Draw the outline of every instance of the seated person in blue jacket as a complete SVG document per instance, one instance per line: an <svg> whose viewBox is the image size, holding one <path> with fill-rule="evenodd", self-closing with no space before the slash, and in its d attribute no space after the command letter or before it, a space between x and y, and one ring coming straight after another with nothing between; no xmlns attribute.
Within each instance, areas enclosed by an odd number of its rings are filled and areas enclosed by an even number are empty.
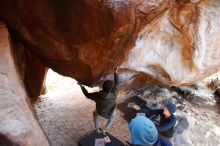
<svg viewBox="0 0 220 146"><path fill-rule="evenodd" d="M165 108L164 109L160 109L152 110L148 107L145 105L144 105L140 107L138 105L134 104L132 107L140 113L145 113L145 116L149 118L155 125L157 129L157 130L160 134L162 136L169 139L170 138L172 138L174 133L174 129L177 122L176 118L173 114L176 110L176 105L169 101L165 104Z"/></svg>
<svg viewBox="0 0 220 146"><path fill-rule="evenodd" d="M129 127L130 132L131 136L131 143L128 144L131 146L172 146L172 144L167 140L158 136L158 133L156 128L153 122L147 118L143 116L137 116L130 122ZM107 137L105 137L105 146L112 146L111 140Z"/></svg>
<svg viewBox="0 0 220 146"><path fill-rule="evenodd" d="M143 116L137 116L130 122L129 126L130 134L131 134L132 144L129 145L134 146L172 146L172 144L167 140L158 136L158 133L156 128L153 122L147 118Z"/></svg>

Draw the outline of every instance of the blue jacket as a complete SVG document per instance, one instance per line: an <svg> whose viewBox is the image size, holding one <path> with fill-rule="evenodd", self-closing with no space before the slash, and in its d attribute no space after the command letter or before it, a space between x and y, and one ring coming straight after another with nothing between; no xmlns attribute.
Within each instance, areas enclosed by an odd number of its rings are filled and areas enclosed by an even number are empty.
<svg viewBox="0 0 220 146"><path fill-rule="evenodd" d="M156 142L153 146L172 146L172 144L167 140L163 138L159 137L158 138ZM106 143L105 146L112 146L112 144L110 143ZM136 145L130 144L130 146L142 146L140 145Z"/></svg>
<svg viewBox="0 0 220 146"><path fill-rule="evenodd" d="M163 138L159 137L158 138L156 142L153 146L172 146L172 144L167 140ZM111 141L110 143L106 143L105 146L112 146L112 145ZM130 146L142 146L140 145L136 145L130 144Z"/></svg>
<svg viewBox="0 0 220 146"><path fill-rule="evenodd" d="M167 140L163 138L159 137L158 138L157 142L152 146L172 146L172 144Z"/></svg>
<svg viewBox="0 0 220 146"><path fill-rule="evenodd" d="M105 146L112 146L111 141L110 143L106 143Z"/></svg>
<svg viewBox="0 0 220 146"><path fill-rule="evenodd" d="M172 146L172 144L167 140L163 138L159 137L158 138L156 142L153 146ZM141 145L135 145L131 144L130 146L143 146ZM111 145L110 144L110 146L111 146Z"/></svg>

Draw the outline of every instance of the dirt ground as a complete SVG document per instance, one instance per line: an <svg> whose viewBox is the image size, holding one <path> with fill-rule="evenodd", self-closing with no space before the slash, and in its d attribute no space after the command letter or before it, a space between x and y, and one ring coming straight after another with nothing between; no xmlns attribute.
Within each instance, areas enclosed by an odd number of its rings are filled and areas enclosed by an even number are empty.
<svg viewBox="0 0 220 146"><path fill-rule="evenodd" d="M94 102L86 98L81 91L80 87L77 85L76 81L70 78L65 78L55 74L51 73L55 77L47 81L47 94L40 97L40 98L34 105L35 110L41 124L41 125L45 132L52 146L77 146L77 142L86 134L91 132L95 128L94 125L92 113L95 108ZM110 131L109 132L113 135L119 139L126 141L130 140L127 121L123 117L123 113L117 109L117 117ZM106 121L105 119L101 119L101 123L104 127ZM93 91L98 89L92 89L89 91Z"/></svg>
<svg viewBox="0 0 220 146"><path fill-rule="evenodd" d="M47 88L47 94L41 96L39 100L34 104L34 108L41 124L52 146L77 146L77 142L88 133L95 129L94 125L92 113L95 108L94 102L86 98L81 91L80 87L78 86L76 81L70 78L63 77L49 70L49 75L46 82ZM174 137L174 146L220 146L220 118L219 113L212 108L207 108L203 105L200 106L192 104L189 102L185 102L186 106L183 110L179 110L176 114L178 116L180 124ZM127 97L122 94L118 95L117 116L113 126L109 132L113 135L119 139L123 141L130 141L130 136L128 126L128 120L132 114L131 110L127 108L127 103L124 102L127 101ZM89 92L97 91L97 88L90 89L89 88ZM106 121L102 118L101 122L104 127Z"/></svg>

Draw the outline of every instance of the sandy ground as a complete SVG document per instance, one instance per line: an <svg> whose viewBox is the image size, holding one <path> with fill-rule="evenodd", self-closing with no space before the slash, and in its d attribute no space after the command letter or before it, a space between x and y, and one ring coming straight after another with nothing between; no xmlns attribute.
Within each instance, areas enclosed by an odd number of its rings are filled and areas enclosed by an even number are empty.
<svg viewBox="0 0 220 146"><path fill-rule="evenodd" d="M35 110L41 124L52 146L77 146L77 142L86 134L91 132L94 128L92 113L95 108L94 102L88 99L86 99L76 82L76 81L70 78L60 76L57 74L49 71L50 76L47 79L47 94L40 97L40 98L34 105ZM186 107L176 113L180 121L178 122L180 123L176 133L174 137L174 146L220 146L220 118L219 113L215 109L217 108L209 108L209 106L199 105L192 104L185 101ZM119 139L123 141L130 141L130 137L128 127L128 122L125 117L129 116L131 110L127 109L127 105L124 101L128 98L120 94L118 97L117 113L117 117L115 122L112 128L109 132L113 135ZM101 119L102 125L105 125L105 120ZM97 90L99 90L95 88L88 91L92 92Z"/></svg>
<svg viewBox="0 0 220 146"><path fill-rule="evenodd" d="M65 78L58 75L51 73L55 77L48 80L46 84L48 85L47 94L40 97L40 98L34 105L35 110L43 129L48 137L50 142L52 146L77 146L77 142L86 134L94 130L94 126L92 113L95 108L94 102L90 100L85 98L85 97L81 91L80 87L76 83L76 81L70 78ZM123 113L117 109L117 117L110 131L109 132L119 139L124 140L130 140L127 121L123 117ZM104 126L106 121L105 119L101 119L102 126ZM92 89L88 91L94 91L98 89Z"/></svg>

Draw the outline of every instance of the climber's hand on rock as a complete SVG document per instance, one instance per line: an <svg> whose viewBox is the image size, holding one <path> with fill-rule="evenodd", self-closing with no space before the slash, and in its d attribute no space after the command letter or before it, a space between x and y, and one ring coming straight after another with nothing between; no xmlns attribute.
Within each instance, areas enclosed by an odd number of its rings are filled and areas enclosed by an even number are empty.
<svg viewBox="0 0 220 146"><path fill-rule="evenodd" d="M116 68L118 67L114 68L114 73L117 73L118 72L118 68Z"/></svg>
<svg viewBox="0 0 220 146"><path fill-rule="evenodd" d="M84 84L82 82L78 81L78 85L82 86Z"/></svg>

